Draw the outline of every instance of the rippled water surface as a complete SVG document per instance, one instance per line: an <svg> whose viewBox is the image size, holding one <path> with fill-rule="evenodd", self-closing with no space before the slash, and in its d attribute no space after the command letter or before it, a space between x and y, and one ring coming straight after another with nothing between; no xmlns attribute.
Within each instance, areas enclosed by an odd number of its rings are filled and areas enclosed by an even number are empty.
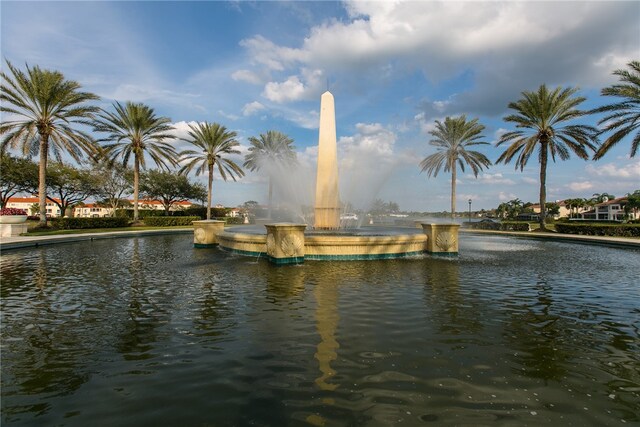
<svg viewBox="0 0 640 427"><path fill-rule="evenodd" d="M2 253L1 261L2 359L2 426L66 426L405 425L629 425L640 422L640 251L605 247L499 237L462 236L460 255L457 259L424 257L398 260L351 262L308 262L300 266L274 267L262 259L241 257L213 249L194 249L189 234L95 241Z"/></svg>

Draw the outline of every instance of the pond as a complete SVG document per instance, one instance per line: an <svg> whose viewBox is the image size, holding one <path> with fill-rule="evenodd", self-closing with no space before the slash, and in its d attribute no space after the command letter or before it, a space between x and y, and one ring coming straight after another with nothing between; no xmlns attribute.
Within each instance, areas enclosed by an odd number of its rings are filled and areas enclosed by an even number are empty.
<svg viewBox="0 0 640 427"><path fill-rule="evenodd" d="M491 236L462 235L458 258L420 257L382 261L312 262L297 266L274 267L265 260L238 256L215 249L194 249L191 235L167 235L73 243L1 254L2 374L2 426L132 426L437 425L555 425L596 426L640 423L640 250Z"/></svg>

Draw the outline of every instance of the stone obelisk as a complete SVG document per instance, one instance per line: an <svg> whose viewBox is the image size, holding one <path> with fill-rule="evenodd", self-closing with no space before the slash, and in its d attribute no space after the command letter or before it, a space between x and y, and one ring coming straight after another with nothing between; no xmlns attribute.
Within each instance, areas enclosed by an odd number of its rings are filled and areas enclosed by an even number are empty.
<svg viewBox="0 0 640 427"><path fill-rule="evenodd" d="M333 95L327 90L321 97L319 132L316 190L315 205L315 214L314 229L339 229L340 217L340 208L338 186L337 146L336 137L335 108Z"/></svg>

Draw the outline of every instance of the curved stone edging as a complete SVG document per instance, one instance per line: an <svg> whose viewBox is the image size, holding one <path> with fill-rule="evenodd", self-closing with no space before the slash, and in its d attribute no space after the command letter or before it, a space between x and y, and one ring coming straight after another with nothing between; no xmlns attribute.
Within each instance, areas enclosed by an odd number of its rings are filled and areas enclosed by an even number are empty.
<svg viewBox="0 0 640 427"><path fill-rule="evenodd" d="M22 236L5 239L0 239L0 251L4 251L49 245L106 239L117 238L140 237L156 235L182 234L193 233L193 228L186 228L182 229L160 230L117 231L113 232L89 233L75 234L48 236Z"/></svg>
<svg viewBox="0 0 640 427"><path fill-rule="evenodd" d="M578 235L554 233L534 232L496 231L498 230L478 230L460 229L461 232L470 234L485 235L504 236L533 239L567 242L581 244L591 244L630 248L640 249L640 239L615 237L611 236L596 236Z"/></svg>

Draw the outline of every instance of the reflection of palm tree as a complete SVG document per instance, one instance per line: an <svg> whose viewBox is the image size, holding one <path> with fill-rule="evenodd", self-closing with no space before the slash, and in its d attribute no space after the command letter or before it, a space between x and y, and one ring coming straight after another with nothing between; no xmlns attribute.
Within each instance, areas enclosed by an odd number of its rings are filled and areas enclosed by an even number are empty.
<svg viewBox="0 0 640 427"><path fill-rule="evenodd" d="M133 157L134 166L133 170L134 176L134 220L138 221L138 207L140 172L140 168L144 169L146 165L145 158L145 153L151 157L157 166L166 168L167 164L176 165L177 154L174 149L167 141L176 138L169 132L174 129L170 124L170 118L157 117L153 109L143 104L127 102L124 106L117 102L114 105L115 113L103 112L96 121L94 125L96 131L109 134L100 141L111 143L104 146L105 156L113 160L121 156L123 166L127 166L129 159Z"/></svg>
<svg viewBox="0 0 640 427"><path fill-rule="evenodd" d="M245 157L245 161L243 166L248 168L252 171L268 168L269 182L268 205L268 217L271 218L272 212L273 177L276 172L284 169L288 169L296 163L296 153L293 144L293 140L281 132L270 130L265 134L261 134L258 138L250 136L249 141L251 145L249 152Z"/></svg>
<svg viewBox="0 0 640 427"><path fill-rule="evenodd" d="M482 153L475 151L467 150L467 148L476 145L488 145L488 143L480 140L485 137L481 134L485 128L479 123L477 117L469 122L464 115L456 118L446 117L445 122L436 121L436 129L429 132L435 139L430 140L430 145L437 147L438 151L422 160L420 164L421 172L427 172L428 176L436 176L442 167L446 173L451 171L451 215L453 219L456 208L456 183L457 165L459 165L462 171L465 172L465 164L469 165L476 177L480 170L491 165L490 160Z"/></svg>
<svg viewBox="0 0 640 427"><path fill-rule="evenodd" d="M464 294L460 292L459 283L459 263L453 260L433 259L424 265L425 272L429 306L436 307L442 310L442 317L448 317L440 321L440 332L449 335L460 335L479 332L483 325L481 321L483 317L479 312L481 304L475 304L469 299L465 299Z"/></svg>
<svg viewBox="0 0 640 427"><path fill-rule="evenodd" d="M236 139L237 134L216 123L203 122L196 125L189 125L189 138L183 140L195 146L197 150L186 150L180 153L181 161L187 162L179 171L188 173L195 168L197 176L206 171L208 175L207 214L207 220L211 220L212 190L213 175L216 165L223 180L227 181L227 175L236 181L236 175L240 177L244 176L244 171L233 161L226 156L240 153L236 148L240 145Z"/></svg>
<svg viewBox="0 0 640 427"><path fill-rule="evenodd" d="M540 378L546 380L561 380L566 374L565 362L571 357L563 344L566 340L566 326L562 317L552 313L552 306L554 302L552 296L552 288L543 277L537 282L538 296L537 303L533 305L528 304L520 310L512 310L513 316L511 320L505 327L504 337L512 342L522 350L519 354L518 360L523 365L523 369L517 372L533 378Z"/></svg>
<svg viewBox="0 0 640 427"><path fill-rule="evenodd" d="M568 160L572 151L582 159L588 160L587 149L595 150L598 143L597 129L591 126L581 125L565 125L565 122L584 116L586 112L575 108L586 99L582 97L574 97L577 89L571 88L563 89L559 87L550 91L543 85L535 92L523 92L521 99L508 105L516 112L504 118L505 121L515 123L517 130L508 132L502 135L497 146L507 143L511 144L501 155L496 162L508 163L517 155L516 166L522 170L532 155L537 152L535 156L540 161L540 191L539 195L540 213L540 231L546 231L546 188L547 166L550 155L553 162L558 157L562 160Z"/></svg>
<svg viewBox="0 0 640 427"><path fill-rule="evenodd" d="M144 267L143 259L140 253L140 239L135 238L132 242L131 261L129 266L130 276L129 300L128 311L129 318L122 332L121 339L118 350L122 353L126 360L146 359L152 357L148 352L152 349L156 339L155 331L157 324L154 318L160 314L158 308L147 296L147 276Z"/></svg>

